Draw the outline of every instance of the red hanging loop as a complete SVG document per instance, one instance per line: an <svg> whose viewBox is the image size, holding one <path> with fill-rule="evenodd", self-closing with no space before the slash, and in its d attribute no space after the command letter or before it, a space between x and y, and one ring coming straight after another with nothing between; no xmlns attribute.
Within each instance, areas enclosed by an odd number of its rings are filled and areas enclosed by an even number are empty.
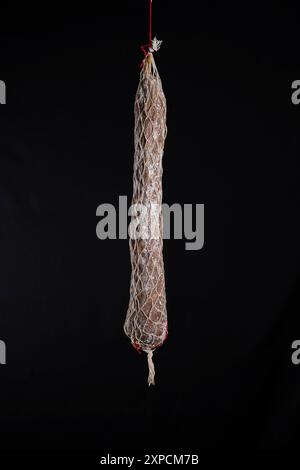
<svg viewBox="0 0 300 470"><path fill-rule="evenodd" d="M152 45L152 16L153 18L152 8L153 0L149 0L149 43L141 46L141 49L144 54L144 58L148 55L149 51L149 49ZM141 64L141 68L143 66L144 60L143 60Z"/></svg>
<svg viewBox="0 0 300 470"><path fill-rule="evenodd" d="M149 45L153 44L152 43L152 0L150 0L149 11Z"/></svg>

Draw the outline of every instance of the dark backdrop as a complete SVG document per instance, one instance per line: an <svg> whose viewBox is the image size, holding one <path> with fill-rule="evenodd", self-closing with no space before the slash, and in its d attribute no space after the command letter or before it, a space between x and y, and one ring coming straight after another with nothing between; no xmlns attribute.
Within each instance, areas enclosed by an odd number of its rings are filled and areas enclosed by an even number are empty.
<svg viewBox="0 0 300 470"><path fill-rule="evenodd" d="M291 82L300 78L297 12L280 2L264 8L250 4L203 6L196 2L154 1L154 33L165 42L156 57L168 102L168 135L164 159L164 202L205 203L205 247L199 251L184 251L184 241L166 240L164 249L169 317L169 339L155 355L158 385L148 389L146 357L135 353L122 329L128 303L130 274L128 241L96 239L96 207L103 202L117 204L119 195L131 196L133 153L133 103L142 55L138 47L147 41L147 1L133 0L126 2L102 2L98 11L83 6L13 14L2 13L0 40L0 78L7 84L7 104L0 107L0 336L7 343L7 366L0 366L0 449L95 449L101 451L172 451L216 449L284 449L298 447L300 391L300 369L291 362L291 342L300 338L299 303L299 109L291 103Z"/></svg>

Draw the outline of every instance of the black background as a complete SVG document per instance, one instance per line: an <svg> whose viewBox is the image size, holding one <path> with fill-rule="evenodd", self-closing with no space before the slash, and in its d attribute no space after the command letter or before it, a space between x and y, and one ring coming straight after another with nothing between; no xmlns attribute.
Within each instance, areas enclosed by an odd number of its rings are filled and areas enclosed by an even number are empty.
<svg viewBox="0 0 300 470"><path fill-rule="evenodd" d="M164 249L168 303L169 339L155 354L157 385L148 389L146 358L135 353L122 329L129 297L130 266L127 240L97 240L95 210L100 203L118 204L118 195L131 196L133 153L133 104L142 56L139 46L147 41L148 1L133 0L126 2L100 2L97 11L84 6L2 15L0 39L0 78L7 84L7 104L0 107L0 336L7 343L7 365L0 367L0 449L97 450L104 452L205 450L210 449L290 449L298 447L300 409L300 368L291 363L291 343L300 337L299 306L299 108L291 103L291 82L300 79L297 12L283 2L257 7L252 4L199 6L199 2L154 1L154 34L165 41L156 58L168 103L168 134L164 158L164 202L205 203L205 247L199 251L186 251L184 241L166 240Z"/></svg>

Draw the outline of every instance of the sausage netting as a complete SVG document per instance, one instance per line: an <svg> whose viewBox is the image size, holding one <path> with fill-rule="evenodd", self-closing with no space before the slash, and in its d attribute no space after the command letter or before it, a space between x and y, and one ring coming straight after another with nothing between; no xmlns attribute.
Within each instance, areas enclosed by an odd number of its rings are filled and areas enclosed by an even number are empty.
<svg viewBox="0 0 300 470"><path fill-rule="evenodd" d="M163 233L161 208L162 198L162 161L165 139L167 131L166 124L166 100L163 92L160 78L151 52L149 52L144 62L136 95L135 104L135 145L132 204L139 208L141 204L145 209L142 217L139 210L141 223L139 228L141 233L148 233L149 236L130 238L129 244L132 269L130 291L130 299L124 329L136 349L144 351L148 354L149 375L148 384L154 384L154 377L155 373L152 358L153 351L163 343L167 335L167 318L164 267L162 249L163 251Z"/></svg>

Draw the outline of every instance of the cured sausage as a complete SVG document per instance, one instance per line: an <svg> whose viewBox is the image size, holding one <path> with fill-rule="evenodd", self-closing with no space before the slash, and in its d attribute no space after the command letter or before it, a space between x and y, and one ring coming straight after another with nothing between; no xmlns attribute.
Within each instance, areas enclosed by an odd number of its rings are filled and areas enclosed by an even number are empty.
<svg viewBox="0 0 300 470"><path fill-rule="evenodd" d="M163 254L163 231L161 207L162 199L162 160L167 129L166 124L166 101L161 82L154 60L152 52L148 52L143 63L135 101L135 126L134 130L135 144L132 207L137 208L135 214L140 213L140 236L130 237L129 244L132 271L130 289L130 301L124 326L124 330L136 350L147 352L149 369L148 384L154 384L155 371L152 359L153 351L164 343L168 334L164 267Z"/></svg>

